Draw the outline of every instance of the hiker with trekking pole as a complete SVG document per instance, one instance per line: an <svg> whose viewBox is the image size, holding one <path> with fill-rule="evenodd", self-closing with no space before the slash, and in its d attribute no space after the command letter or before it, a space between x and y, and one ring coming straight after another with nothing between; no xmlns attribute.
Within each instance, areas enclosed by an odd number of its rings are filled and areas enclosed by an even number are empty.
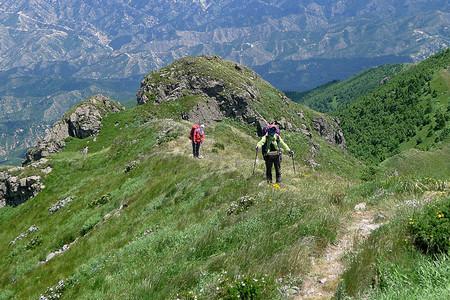
<svg viewBox="0 0 450 300"><path fill-rule="evenodd" d="M294 153L289 147L282 139L278 132L280 132L276 125L270 124L267 129L267 132L257 144L256 147L256 158L260 148L261 148L266 167L266 175L267 183L272 183L272 167L275 166L276 179L276 183L281 183L281 170L282 152L282 148L289 153L293 160ZM294 173L295 171L295 165L293 161ZM255 162L254 169L255 169L256 164Z"/></svg>

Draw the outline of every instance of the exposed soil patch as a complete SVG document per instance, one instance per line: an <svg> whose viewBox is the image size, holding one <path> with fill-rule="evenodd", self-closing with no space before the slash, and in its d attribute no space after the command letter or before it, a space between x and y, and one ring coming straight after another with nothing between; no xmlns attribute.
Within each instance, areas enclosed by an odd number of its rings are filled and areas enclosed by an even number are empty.
<svg viewBox="0 0 450 300"><path fill-rule="evenodd" d="M337 244L329 245L325 251L323 256L318 258L312 258L312 267L310 273L305 279L299 294L295 299L331 299L334 295L341 276L345 270L345 265L343 261L345 254L352 250L355 244L360 242L369 237L371 233L383 224L376 224L374 220L377 213L372 211L358 208L359 204L356 209L352 214L351 222L343 229L339 236Z"/></svg>

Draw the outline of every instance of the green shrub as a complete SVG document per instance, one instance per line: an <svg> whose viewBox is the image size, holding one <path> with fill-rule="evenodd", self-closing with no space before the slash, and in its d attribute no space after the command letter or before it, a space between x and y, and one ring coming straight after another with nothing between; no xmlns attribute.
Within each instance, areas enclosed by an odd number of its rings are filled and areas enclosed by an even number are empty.
<svg viewBox="0 0 450 300"><path fill-rule="evenodd" d="M361 171L361 174L360 179L364 181L370 181L374 179L375 178L378 171L378 169L374 166L370 166L365 168Z"/></svg>
<svg viewBox="0 0 450 300"><path fill-rule="evenodd" d="M238 276L234 278L225 277L221 283L219 287L219 294L217 298L225 300L237 299L246 300L263 299L267 299L268 287L270 284L269 280L265 277L258 277L258 278L247 276Z"/></svg>
<svg viewBox="0 0 450 300"><path fill-rule="evenodd" d="M57 240L55 247L55 249L59 249L63 247L63 246L67 244L71 244L76 238L76 233L70 232L66 232L61 238Z"/></svg>
<svg viewBox="0 0 450 300"><path fill-rule="evenodd" d="M80 235L83 236L87 234L89 232L101 221L101 218L98 214L87 219L80 231Z"/></svg>
<svg viewBox="0 0 450 300"><path fill-rule="evenodd" d="M111 198L111 196L110 194L106 194L101 197L90 202L88 206L91 208L92 208L96 207L101 206L109 202Z"/></svg>
<svg viewBox="0 0 450 300"><path fill-rule="evenodd" d="M343 202L346 196L346 193L342 191L335 191L331 193L330 198L331 203L332 203L336 205L342 205Z"/></svg>
<svg viewBox="0 0 450 300"><path fill-rule="evenodd" d="M42 240L39 236L35 236L37 237L34 237L29 241L25 247L28 250L32 250L36 248L37 247L42 244Z"/></svg>
<svg viewBox="0 0 450 300"><path fill-rule="evenodd" d="M444 128L446 129L442 130L439 136L439 140L442 141L446 139L446 138L450 136L450 128Z"/></svg>
<svg viewBox="0 0 450 300"><path fill-rule="evenodd" d="M409 219L409 229L414 245L420 250L428 254L433 254L448 253L450 246L450 198L447 201L431 205L427 207L418 215Z"/></svg>
<svg viewBox="0 0 450 300"><path fill-rule="evenodd" d="M446 124L446 116L444 111L442 110L438 110L435 115L435 130L439 130L444 128Z"/></svg>
<svg viewBox="0 0 450 300"><path fill-rule="evenodd" d="M214 142L213 148L217 149L218 150L225 150L225 145L221 143L216 142L215 144Z"/></svg>

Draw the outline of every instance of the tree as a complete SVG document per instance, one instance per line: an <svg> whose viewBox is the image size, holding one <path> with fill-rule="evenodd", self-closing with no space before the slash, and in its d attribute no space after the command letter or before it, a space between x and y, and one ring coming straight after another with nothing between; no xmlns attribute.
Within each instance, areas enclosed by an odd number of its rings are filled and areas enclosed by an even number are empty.
<svg viewBox="0 0 450 300"><path fill-rule="evenodd" d="M441 109L440 109L436 111L435 118L435 122L436 122L435 126L435 130L439 130L444 128L446 124L446 116L443 110Z"/></svg>

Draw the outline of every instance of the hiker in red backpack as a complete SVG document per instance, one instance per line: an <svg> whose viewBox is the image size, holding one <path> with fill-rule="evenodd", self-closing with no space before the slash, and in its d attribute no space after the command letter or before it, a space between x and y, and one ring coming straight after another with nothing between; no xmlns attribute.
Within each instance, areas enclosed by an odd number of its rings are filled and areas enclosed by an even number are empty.
<svg viewBox="0 0 450 300"><path fill-rule="evenodd" d="M189 138L192 142L193 153L193 157L196 158L201 159L202 157L200 154L200 147L203 142L204 142L205 138L205 134L204 130L205 126L204 124L198 125L200 124L194 124L191 129L191 132Z"/></svg>

